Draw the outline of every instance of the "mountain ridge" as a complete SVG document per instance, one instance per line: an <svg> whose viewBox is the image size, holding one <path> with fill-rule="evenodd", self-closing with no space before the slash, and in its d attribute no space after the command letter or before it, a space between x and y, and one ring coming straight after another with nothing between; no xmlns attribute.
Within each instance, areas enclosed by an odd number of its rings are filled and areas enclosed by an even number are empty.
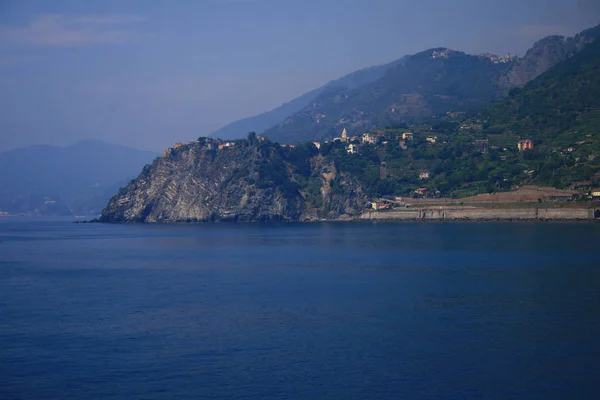
<svg viewBox="0 0 600 400"><path fill-rule="evenodd" d="M212 132L207 136L224 139L235 139L243 137L249 132L255 132L260 134L306 106L324 91L331 87L341 87L354 88L370 82L383 75L387 69L399 64L406 60L406 55L389 63L363 68L345 75L337 79L332 80L321 86L305 93L271 110L249 117L238 120L228 124Z"/></svg>
<svg viewBox="0 0 600 400"><path fill-rule="evenodd" d="M345 128L352 132L360 131L397 123L410 123L449 111L462 111L473 108L479 109L502 96L502 89L496 85L496 81L509 66L508 64L495 63L488 59L445 48L432 48L408 57L403 63L387 70L384 76L377 80L352 90L342 89L334 93L326 92L319 95L311 104L274 127L266 131L264 135L275 141L294 143L309 139L322 140L331 139Z"/></svg>
<svg viewBox="0 0 600 400"><path fill-rule="evenodd" d="M114 190L114 185L121 185L138 174L142 166L158 156L156 153L108 143L95 139L87 139L68 146L35 145L8 150L0 154L0 210L11 213L70 214L74 212L78 214L98 213L110 196L104 192L109 189Z"/></svg>
<svg viewBox="0 0 600 400"><path fill-rule="evenodd" d="M386 207L400 197L464 197L509 190L529 184L567 188L584 197L600 184L600 97L600 41L594 41L572 56L558 63L521 88L511 90L508 97L474 116L460 121L442 120L433 125L414 125L407 131L404 127L368 131L363 141L344 142L340 140L316 145L311 141L295 145L280 145L250 133L247 139L228 142L206 138L173 148L145 168L139 176L113 196L102 212L101 222L306 221L357 218L374 204L377 211L382 197L389 199ZM433 49L421 57L433 56L440 49ZM558 197L571 199L572 195L564 191ZM524 138L529 143L526 149L520 145Z"/></svg>
<svg viewBox="0 0 600 400"><path fill-rule="evenodd" d="M338 93L323 91L310 104L263 133L273 141L296 143L305 140L327 140L339 135L343 129L360 132L372 128L381 128L387 125L412 123L438 117L448 112L463 111L468 107L473 111L479 111L492 102L504 97L511 88L521 86L559 62L580 50L600 36L600 25L585 30L570 38L551 36L536 41L523 58L512 59L482 54L470 54L445 48L434 48L406 57L402 63L387 69L381 78L350 90L339 89ZM464 58L463 69L471 72L466 74L437 71L433 67L458 57ZM420 66L404 72L397 70L415 63ZM472 85L475 79L484 90L474 91ZM420 80L420 87L411 86L410 81ZM423 55L430 56L430 64L423 62ZM454 91L454 99L448 97L448 90ZM430 76L422 76L423 71L431 71ZM477 69L474 64L488 65ZM393 87L395 92L385 94Z"/></svg>

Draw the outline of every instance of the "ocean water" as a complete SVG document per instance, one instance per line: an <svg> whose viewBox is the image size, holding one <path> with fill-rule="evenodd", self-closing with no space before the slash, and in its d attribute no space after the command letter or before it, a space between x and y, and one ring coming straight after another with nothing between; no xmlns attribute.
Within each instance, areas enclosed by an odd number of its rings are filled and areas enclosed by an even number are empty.
<svg viewBox="0 0 600 400"><path fill-rule="evenodd" d="M513 224L391 223L139 225L74 224L68 219L0 218L0 399L568 399L600 399L600 224L532 223Z"/></svg>

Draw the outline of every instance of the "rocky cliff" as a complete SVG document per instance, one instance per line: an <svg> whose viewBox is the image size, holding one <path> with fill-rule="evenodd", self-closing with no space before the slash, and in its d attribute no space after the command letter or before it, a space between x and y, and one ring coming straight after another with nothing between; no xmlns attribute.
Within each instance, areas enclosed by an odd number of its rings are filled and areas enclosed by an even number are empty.
<svg viewBox="0 0 600 400"><path fill-rule="evenodd" d="M518 60L505 75L501 77L500 84L509 88L522 86L548 70L555 65L581 50L588 44L594 41L600 34L600 26L585 30L572 37L567 38L557 35L544 38L535 43L527 52L524 57Z"/></svg>
<svg viewBox="0 0 600 400"><path fill-rule="evenodd" d="M289 221L303 221L323 218L334 219L360 214L368 203L361 186L351 177L337 172L334 164L315 154L308 152L299 156L299 152L289 148L284 148L252 135L248 139L224 143L218 140L205 138L167 150L163 156L144 168L140 175L111 199L103 211L100 220L105 222L262 221L274 220Z"/></svg>

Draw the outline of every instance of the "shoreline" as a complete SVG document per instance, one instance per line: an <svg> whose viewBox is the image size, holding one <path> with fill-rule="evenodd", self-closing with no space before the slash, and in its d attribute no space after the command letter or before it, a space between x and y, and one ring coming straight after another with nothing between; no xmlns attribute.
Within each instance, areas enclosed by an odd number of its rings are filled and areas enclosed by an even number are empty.
<svg viewBox="0 0 600 400"><path fill-rule="evenodd" d="M218 223L294 223L347 222L438 222L458 223L481 222L509 223L522 222L536 222L540 223L555 222L600 222L600 209L592 208L522 208L500 209L470 208L447 208L443 209L414 209L398 211L367 211L357 215L349 215L345 214L335 219L275 220L240 220L226 219L211 221L130 221L126 220L104 221L97 219L81 221L74 221L74 223L140 224L195 224Z"/></svg>
<svg viewBox="0 0 600 400"><path fill-rule="evenodd" d="M600 209L592 208L539 208L535 207L523 208L493 208L471 207L440 207L439 209L431 208L408 209L395 211L393 210L380 212L374 211L369 211L362 214L359 218L369 220L420 220L425 221L444 220L460 222L461 221L504 221L508 222L517 221L553 221L557 220L574 221L592 221L600 219Z"/></svg>

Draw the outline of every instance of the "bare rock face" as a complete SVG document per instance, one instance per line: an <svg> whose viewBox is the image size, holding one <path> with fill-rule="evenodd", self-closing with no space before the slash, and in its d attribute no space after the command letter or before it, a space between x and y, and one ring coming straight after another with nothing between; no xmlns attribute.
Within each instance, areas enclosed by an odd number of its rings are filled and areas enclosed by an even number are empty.
<svg viewBox="0 0 600 400"><path fill-rule="evenodd" d="M518 61L516 65L501 79L501 84L508 87L522 86L526 83L535 78L559 62L566 58L569 53L573 50L572 42L561 36L551 36L536 42L532 48L528 50L524 57Z"/></svg>
<svg viewBox="0 0 600 400"><path fill-rule="evenodd" d="M523 58L518 60L514 66L500 79L500 84L508 88L519 87L524 85L573 54L581 50L588 44L594 41L600 34L600 26L586 30L573 37L567 38L560 36L550 36L542 39L535 43L527 52Z"/></svg>
<svg viewBox="0 0 600 400"><path fill-rule="evenodd" d="M147 165L139 176L112 198L103 211L100 220L104 222L185 222L208 221L307 221L325 218L334 219L344 215L359 216L368 202L357 182L349 178L347 183L335 191L331 190L327 175L334 167L315 156L311 162L313 185L319 185L321 194L319 198L307 201L308 193L297 183L304 180L294 172L294 166L286 158L286 150L276 145L257 141L239 140L226 147L218 140L204 139L168 150L164 157L156 159L152 165Z"/></svg>

